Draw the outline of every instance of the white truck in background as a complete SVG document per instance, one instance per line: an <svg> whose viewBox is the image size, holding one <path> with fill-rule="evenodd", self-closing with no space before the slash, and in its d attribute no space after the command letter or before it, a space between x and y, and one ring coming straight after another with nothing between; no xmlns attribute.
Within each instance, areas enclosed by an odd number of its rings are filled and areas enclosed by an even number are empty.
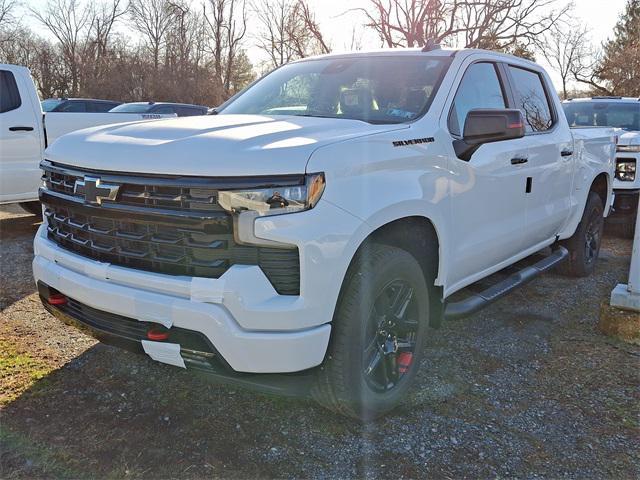
<svg viewBox="0 0 640 480"><path fill-rule="evenodd" d="M101 125L172 117L176 114L165 115L102 113L43 113L34 83L28 69L21 66L0 64L0 204L18 203L29 212L40 216L41 210L38 200L38 189L42 183L40 165L43 150L58 138L67 133L89 127Z"/></svg>
<svg viewBox="0 0 640 480"><path fill-rule="evenodd" d="M636 97L602 96L588 98L570 99L563 102L563 106L569 125L577 132L580 128L603 127L619 128L618 135L615 176L613 185L615 197L612 214L607 223L617 226L625 237L633 238L634 234L640 189L640 173L638 169L640 165L640 98Z"/></svg>
<svg viewBox="0 0 640 480"><path fill-rule="evenodd" d="M33 272L44 307L64 321L89 330L102 341L143 353L158 361L272 391L301 387L330 409L362 420L379 416L405 399L423 359L424 340L443 319L468 316L556 265L569 275L586 276L593 272L599 253L604 219L611 205L615 152L615 130L606 128L570 129L548 75L539 65L520 58L481 50L443 50L431 46L422 50L409 49L322 56L281 66L220 107L218 115L94 128L68 134L47 149L42 165L45 181L40 193L45 219L35 238ZM522 261L515 272L497 279L491 275Z"/></svg>

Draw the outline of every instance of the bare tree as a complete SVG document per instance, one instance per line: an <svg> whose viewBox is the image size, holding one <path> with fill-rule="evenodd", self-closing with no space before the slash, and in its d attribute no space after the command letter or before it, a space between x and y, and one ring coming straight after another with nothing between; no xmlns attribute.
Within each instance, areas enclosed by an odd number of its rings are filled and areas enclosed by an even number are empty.
<svg viewBox="0 0 640 480"><path fill-rule="evenodd" d="M79 90L81 66L83 60L82 51L90 28L95 18L94 7L88 3L81 7L79 0L49 0L42 12L32 8L31 11L34 17L50 31L59 42L65 64L69 71L71 81L69 94L77 95Z"/></svg>
<svg viewBox="0 0 640 480"><path fill-rule="evenodd" d="M19 32L20 23L15 15L15 11L18 6L18 0L0 0L0 43L12 41Z"/></svg>
<svg viewBox="0 0 640 480"><path fill-rule="evenodd" d="M224 96L228 97L232 92L233 76L235 67L242 64L242 43L247 31L247 8L245 0L209 0L209 9L204 8L204 18L209 28L216 80L224 91Z"/></svg>
<svg viewBox="0 0 640 480"><path fill-rule="evenodd" d="M552 67L556 70L560 77L562 85L562 92L563 98L568 98L568 85L574 74L583 63L588 51L587 38L588 30L585 26L572 24L557 24L543 36L538 41L538 50Z"/></svg>
<svg viewBox="0 0 640 480"><path fill-rule="evenodd" d="M272 67L277 67L297 58L303 58L313 54L328 53L332 50L323 36L314 14L305 0L262 0L252 3L260 28L259 32L256 38L258 48L264 51L268 56Z"/></svg>
<svg viewBox="0 0 640 480"><path fill-rule="evenodd" d="M327 54L331 52L331 47L325 39L319 25L316 21L314 12L310 8L307 0L298 0L298 1L295 7L297 10L296 14L301 17L307 30L313 37L317 43L318 49L320 53Z"/></svg>
<svg viewBox="0 0 640 480"><path fill-rule="evenodd" d="M169 0L131 0L129 7L130 18L133 28L143 35L147 43L147 47L151 52L153 59L154 74L157 75L159 69L161 52L165 44L167 35L172 23L174 14L174 10Z"/></svg>
<svg viewBox="0 0 640 480"><path fill-rule="evenodd" d="M364 14L367 26L375 30L386 47L420 47L425 45L427 39L432 39L437 43L453 44L469 48L499 47L503 49L513 48L516 44L526 45L554 26L559 19L566 15L569 6L557 9L552 8L557 4L557 0L370 0L370 8L355 9Z"/></svg>
<svg viewBox="0 0 640 480"><path fill-rule="evenodd" d="M97 92L101 91L105 83L109 81L110 45L113 40L114 32L114 27L119 20L127 13L127 6L123 0L111 0L111 4L106 2L95 6L94 14L89 29L86 42L83 49L84 69L83 67L84 80L84 84L91 87L93 91Z"/></svg>
<svg viewBox="0 0 640 480"><path fill-rule="evenodd" d="M290 35L292 31L302 29L302 25L300 22L296 28L290 25L293 8L293 3L289 0L271 0L265 1L254 2L253 7L257 20L260 25L260 31L256 39L258 48L265 52L268 56L272 67L277 67L289 62L296 57L296 49L300 50L300 42L302 42L302 38L297 39L297 46L290 43Z"/></svg>
<svg viewBox="0 0 640 480"><path fill-rule="evenodd" d="M14 12L18 4L17 0L0 0L0 28L4 28L9 25L15 22Z"/></svg>

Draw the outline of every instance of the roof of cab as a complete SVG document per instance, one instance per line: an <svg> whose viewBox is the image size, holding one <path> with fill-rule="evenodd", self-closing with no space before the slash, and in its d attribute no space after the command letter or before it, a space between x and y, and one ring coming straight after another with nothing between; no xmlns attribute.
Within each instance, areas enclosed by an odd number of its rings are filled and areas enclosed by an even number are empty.
<svg viewBox="0 0 640 480"><path fill-rule="evenodd" d="M582 102L604 101L611 102L634 103L640 102L640 97L633 97L611 96L593 96L595 97L574 98L570 98L563 101L567 103Z"/></svg>
<svg viewBox="0 0 640 480"><path fill-rule="evenodd" d="M339 52L307 57L290 63L294 63L317 60L330 59L352 58L377 57L414 56L418 56L422 55L441 58L458 56L460 55L469 56L475 54L482 54L489 55L495 58L501 58L507 61L514 61L523 62L539 68L536 63L524 58L501 52L479 49L462 49L434 48L424 52L422 48L384 48L382 49L377 49L346 52Z"/></svg>
<svg viewBox="0 0 640 480"><path fill-rule="evenodd" d="M156 106L161 105L184 106L188 107L209 108L209 107L201 105L193 104L182 103L172 102L158 102L149 101L145 102L128 102L125 104L130 105L152 105Z"/></svg>

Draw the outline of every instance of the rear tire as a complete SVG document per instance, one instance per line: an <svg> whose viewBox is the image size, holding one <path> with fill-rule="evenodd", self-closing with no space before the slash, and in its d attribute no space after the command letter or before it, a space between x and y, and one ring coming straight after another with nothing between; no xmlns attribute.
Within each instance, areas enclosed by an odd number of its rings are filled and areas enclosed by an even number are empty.
<svg viewBox="0 0 640 480"><path fill-rule="evenodd" d="M372 243L364 246L354 259L344 281L333 321L332 336L325 362L318 373L312 394L319 403L332 411L364 421L372 420L391 410L406 398L420 364L429 321L429 288L420 264L411 254L398 248L380 244Z"/></svg>
<svg viewBox="0 0 640 480"><path fill-rule="evenodd" d="M20 207L28 213L38 216L42 216L42 206L40 202L38 201L34 201L30 202L23 202L19 203Z"/></svg>
<svg viewBox="0 0 640 480"><path fill-rule="evenodd" d="M585 277L590 275L593 271L599 255L604 228L603 205L601 198L594 192L590 192L587 201L582 218L573 236L560 244L569 250L569 259L559 266L559 270L566 275L576 277Z"/></svg>

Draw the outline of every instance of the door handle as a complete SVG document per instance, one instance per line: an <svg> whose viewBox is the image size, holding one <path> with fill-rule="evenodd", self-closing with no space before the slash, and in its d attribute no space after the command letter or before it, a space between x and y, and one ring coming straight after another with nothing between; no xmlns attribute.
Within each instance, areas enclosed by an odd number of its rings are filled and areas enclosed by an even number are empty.
<svg viewBox="0 0 640 480"><path fill-rule="evenodd" d="M566 157L574 155L573 154L573 150L567 149L563 150L562 150L560 154L562 157Z"/></svg>
<svg viewBox="0 0 640 480"><path fill-rule="evenodd" d="M528 162L528 158L524 157L516 157L511 159L511 164L514 165L523 164Z"/></svg>
<svg viewBox="0 0 640 480"><path fill-rule="evenodd" d="M9 130L13 132L18 131L33 131L34 129L33 127L27 126L12 126L14 127L9 127Z"/></svg>

